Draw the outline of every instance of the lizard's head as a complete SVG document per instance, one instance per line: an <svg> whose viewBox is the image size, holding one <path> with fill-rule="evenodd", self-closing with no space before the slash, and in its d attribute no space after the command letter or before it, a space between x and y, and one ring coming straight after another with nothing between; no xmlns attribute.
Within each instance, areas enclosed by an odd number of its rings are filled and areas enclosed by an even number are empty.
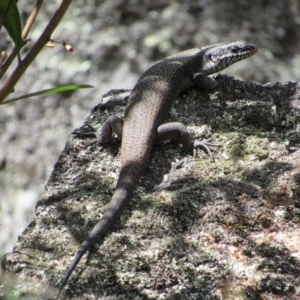
<svg viewBox="0 0 300 300"><path fill-rule="evenodd" d="M230 43L225 43L209 46L203 49L203 71L207 74L211 74L222 70L236 62L251 56L256 53L258 48L254 44L250 44L243 41L237 41Z"/></svg>

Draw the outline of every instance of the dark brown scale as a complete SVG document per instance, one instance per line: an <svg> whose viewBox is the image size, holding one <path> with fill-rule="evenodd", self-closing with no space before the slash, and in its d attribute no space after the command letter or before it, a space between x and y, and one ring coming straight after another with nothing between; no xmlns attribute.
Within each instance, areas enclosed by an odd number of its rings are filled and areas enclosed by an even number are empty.
<svg viewBox="0 0 300 300"><path fill-rule="evenodd" d="M100 145L109 142L112 129L119 128L117 133L120 137L122 131L121 165L119 177L113 196L103 216L91 231L78 250L65 276L59 289L58 298L68 279L81 258L94 243L107 231L120 215L124 209L136 185L148 159L154 142L160 142L170 139L177 138L187 151L191 151L199 147L203 147L209 151L208 144L201 142L194 142L183 124L175 122L167 124L163 124L168 115L172 105L179 93L188 88L195 85L208 89L216 88L220 83L216 80L207 76L223 69L236 62L252 55L257 51L257 46L241 41L226 43L188 50L168 57L149 68L140 78L131 93L126 107L123 126L122 130L122 121L116 116L107 119L103 126L103 131L98 140Z"/></svg>

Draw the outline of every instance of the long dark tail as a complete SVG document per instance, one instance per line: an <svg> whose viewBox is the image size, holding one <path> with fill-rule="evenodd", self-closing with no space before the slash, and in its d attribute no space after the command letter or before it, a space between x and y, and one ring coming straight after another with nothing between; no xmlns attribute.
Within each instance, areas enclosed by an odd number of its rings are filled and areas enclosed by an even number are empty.
<svg viewBox="0 0 300 300"><path fill-rule="evenodd" d="M132 162L121 168L119 178L114 192L111 200L107 208L102 217L89 234L87 238L84 240L76 254L59 288L59 292L57 297L58 299L70 276L75 268L82 257L97 240L105 234L105 233L112 225L120 215L124 209L133 192L141 172L141 165Z"/></svg>

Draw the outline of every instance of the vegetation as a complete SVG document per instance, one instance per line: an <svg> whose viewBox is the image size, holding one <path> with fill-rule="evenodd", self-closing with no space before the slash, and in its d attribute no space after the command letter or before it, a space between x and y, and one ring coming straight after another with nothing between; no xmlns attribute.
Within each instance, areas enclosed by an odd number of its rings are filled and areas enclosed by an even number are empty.
<svg viewBox="0 0 300 300"><path fill-rule="evenodd" d="M48 24L40 35L38 39L29 50L21 54L21 50L27 43L32 41L28 37L28 35L43 3L43 0L37 0L33 8L25 25L22 30L21 20L16 0L1 0L0 5L0 30L4 27L14 43L14 47L8 56L6 49L5 51L1 49L0 60L0 81L1 85L0 90L0 105L27 98L40 95L45 95L62 92L83 88L93 87L92 86L86 85L70 84L25 95L20 96L12 99L6 99L13 92L15 86L27 69L44 47L54 47L55 43L59 43L68 51L73 51L73 47L65 40L57 41L51 39L51 35L60 22L72 1L73 0L63 0L54 13ZM4 74L12 69L13 63L17 60L15 69L8 75L3 83Z"/></svg>

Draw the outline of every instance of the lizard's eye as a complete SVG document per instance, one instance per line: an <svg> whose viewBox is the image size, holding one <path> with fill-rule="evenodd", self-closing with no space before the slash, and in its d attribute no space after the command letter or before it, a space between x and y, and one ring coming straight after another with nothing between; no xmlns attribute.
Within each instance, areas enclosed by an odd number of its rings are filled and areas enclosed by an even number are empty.
<svg viewBox="0 0 300 300"><path fill-rule="evenodd" d="M216 56L212 55L209 55L209 59L213 62L214 62L214 63L218 60Z"/></svg>
<svg viewBox="0 0 300 300"><path fill-rule="evenodd" d="M232 46L231 51L236 54L237 53L239 52L239 48L235 47L233 47Z"/></svg>

